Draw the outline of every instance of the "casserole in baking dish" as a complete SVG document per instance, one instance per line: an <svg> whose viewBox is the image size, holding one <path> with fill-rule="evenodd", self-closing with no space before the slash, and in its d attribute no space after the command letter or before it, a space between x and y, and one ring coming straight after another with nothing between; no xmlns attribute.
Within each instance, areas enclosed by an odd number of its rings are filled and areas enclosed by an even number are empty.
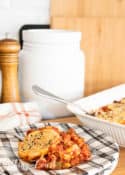
<svg viewBox="0 0 125 175"><path fill-rule="evenodd" d="M112 104L113 101L119 101L125 97L125 84L121 84L121 85L105 90L81 99L77 101L73 102L78 105L82 108L88 111L88 113L92 113L92 112L97 110L104 106L109 105L107 104ZM101 117L95 117L92 115L86 114L82 114L84 115L77 115L78 118L82 123L92 128L97 128L104 131L105 132L112 136L119 145L125 147L125 125L123 124L117 123L114 121L106 120ZM71 106L69 107L68 107L75 115L75 113L77 114L76 109Z"/></svg>

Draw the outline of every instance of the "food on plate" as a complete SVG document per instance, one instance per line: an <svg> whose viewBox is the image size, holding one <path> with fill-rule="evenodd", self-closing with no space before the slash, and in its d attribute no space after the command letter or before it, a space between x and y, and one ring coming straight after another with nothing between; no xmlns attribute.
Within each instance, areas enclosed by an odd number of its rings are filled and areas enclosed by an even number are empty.
<svg viewBox="0 0 125 175"><path fill-rule="evenodd" d="M98 108L100 109L95 110L93 114L95 114L93 115L99 118L107 120L111 122L117 122L115 123L125 124L125 98L122 99L118 101L115 101L112 103L105 106Z"/></svg>
<svg viewBox="0 0 125 175"><path fill-rule="evenodd" d="M19 157L26 161L31 162L37 160L42 155L44 156L47 152L50 145L54 143L55 144L59 143L61 138L59 133L58 129L57 129L53 127L47 126L49 127L46 127L38 129L33 129L28 131L26 136L25 137L23 141L19 142L18 147L18 151Z"/></svg>
<svg viewBox="0 0 125 175"><path fill-rule="evenodd" d="M90 160L91 154L90 150L88 146L85 142L83 138L81 137L71 128L65 132L64 131L60 131L57 127L47 126L42 128L33 130L28 132L23 141L19 142L18 151L20 159L21 158L26 161L30 162L34 160L35 160L35 168L41 170L61 169L70 168L80 163ZM45 137L43 136L45 133Z"/></svg>

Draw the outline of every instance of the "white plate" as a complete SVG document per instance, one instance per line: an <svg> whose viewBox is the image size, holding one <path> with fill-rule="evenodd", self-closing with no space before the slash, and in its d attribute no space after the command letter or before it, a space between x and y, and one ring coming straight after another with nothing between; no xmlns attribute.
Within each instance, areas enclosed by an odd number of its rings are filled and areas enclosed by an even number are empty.
<svg viewBox="0 0 125 175"><path fill-rule="evenodd" d="M113 102L115 100L119 100L125 97L125 84L123 84L109 89L84 98L77 101L75 103L81 107L81 108L85 109L89 112L93 111L93 110L97 109L102 106L106 105ZM100 129L113 137L117 143L121 146L125 147L125 125L115 123L111 122L101 119L88 115L84 114L82 115L78 115L77 116L81 122L82 122L86 125L92 128L96 128ZM77 113L76 109L71 106L67 107L75 114L75 113L78 114Z"/></svg>
<svg viewBox="0 0 125 175"><path fill-rule="evenodd" d="M87 175L109 175L115 168L118 162L119 154L119 148L117 144L113 141L111 137L107 136L106 134L99 130L94 130L87 127L73 124L69 123L68 124L58 123L40 123L42 124L37 124L28 126L14 130L12 131L20 135L25 134L26 130L36 127L35 128L43 127L47 125L51 125L56 127L64 131L71 127L82 137L83 137L88 144L91 150L92 154L91 160L87 162L78 165L70 169L61 170L49 171L45 171L35 170L33 165L20 160L18 156L17 150L18 148L18 140L11 135L0 134L0 164L3 169L3 171L9 172L9 175L18 174L23 175L26 170L28 175L32 174L35 175ZM0 169L0 174L4 175L1 172L2 170Z"/></svg>

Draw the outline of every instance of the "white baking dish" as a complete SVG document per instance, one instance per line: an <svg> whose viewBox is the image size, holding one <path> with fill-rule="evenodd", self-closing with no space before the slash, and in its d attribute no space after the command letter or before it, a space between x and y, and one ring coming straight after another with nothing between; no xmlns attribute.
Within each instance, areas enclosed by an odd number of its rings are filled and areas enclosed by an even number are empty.
<svg viewBox="0 0 125 175"><path fill-rule="evenodd" d="M85 109L89 112L91 112L93 110L97 109L102 106L111 103L115 100L119 100L124 97L125 97L125 84L120 84L122 85L116 86L114 87L97 93L93 95L86 97L75 102L73 103L75 103L80 106L80 107ZM125 147L125 125L114 123L112 123L108 121L101 119L99 119L90 115L86 114L82 114L84 115L77 115L78 119L86 125L92 128L94 128L102 130L113 137L117 143L121 146ZM77 113L75 107L74 109L71 105L69 108L75 115Z"/></svg>

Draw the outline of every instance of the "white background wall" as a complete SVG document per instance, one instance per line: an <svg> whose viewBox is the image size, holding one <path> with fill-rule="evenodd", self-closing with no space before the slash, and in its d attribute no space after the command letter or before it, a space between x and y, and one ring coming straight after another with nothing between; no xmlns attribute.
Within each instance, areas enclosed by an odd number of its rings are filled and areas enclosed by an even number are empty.
<svg viewBox="0 0 125 175"><path fill-rule="evenodd" d="M50 12L50 0L0 0L0 38L4 38L6 31L11 37L15 38L18 36L18 32L21 26L25 24L49 24Z"/></svg>

